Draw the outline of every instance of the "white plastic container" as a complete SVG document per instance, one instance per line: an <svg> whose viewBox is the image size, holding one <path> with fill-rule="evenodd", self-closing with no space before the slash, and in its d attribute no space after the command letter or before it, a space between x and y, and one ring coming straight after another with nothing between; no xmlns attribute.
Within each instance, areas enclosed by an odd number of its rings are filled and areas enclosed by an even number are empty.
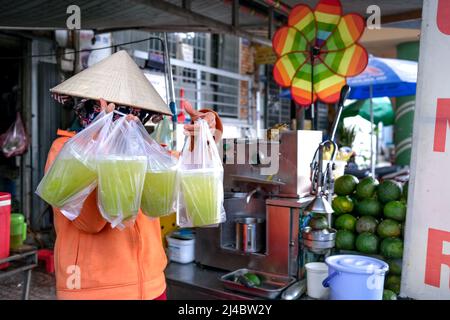
<svg viewBox="0 0 450 320"><path fill-rule="evenodd" d="M195 258L195 239L183 239L173 238L170 236L166 237L168 244L168 256L169 260L180 263L185 264L193 262Z"/></svg>
<svg viewBox="0 0 450 320"><path fill-rule="evenodd" d="M309 297L316 299L327 299L329 294L329 289L322 286L322 282L327 278L328 274L328 267L326 263L318 262L313 262L311 263L307 263L305 266L307 274L307 293Z"/></svg>

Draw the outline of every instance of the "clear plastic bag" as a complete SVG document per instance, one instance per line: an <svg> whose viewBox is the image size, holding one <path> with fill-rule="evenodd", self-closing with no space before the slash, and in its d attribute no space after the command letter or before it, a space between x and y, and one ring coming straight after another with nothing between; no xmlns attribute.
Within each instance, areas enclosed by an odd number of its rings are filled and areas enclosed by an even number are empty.
<svg viewBox="0 0 450 320"><path fill-rule="evenodd" d="M194 142L191 146L191 138L187 138L184 145L180 159L179 169L177 178L179 190L177 208L177 224L182 227L198 227L215 225L226 221L226 215L223 206L223 200L224 196L223 187L223 165L216 145L213 137L205 120L199 119L196 123L198 129L194 137Z"/></svg>
<svg viewBox="0 0 450 320"><path fill-rule="evenodd" d="M177 166L178 160L151 138L143 125L139 121L138 126L145 141L145 146L147 158L147 170L142 194L141 205L141 209L145 215L156 218L170 214L176 211L176 182Z"/></svg>
<svg viewBox="0 0 450 320"><path fill-rule="evenodd" d="M172 134L170 117L168 116L163 116L162 120L155 126L155 130L152 132L151 137L152 138L158 143L163 145L170 146L172 143Z"/></svg>
<svg viewBox="0 0 450 320"><path fill-rule="evenodd" d="M112 128L107 138L102 141L99 146L96 155L96 161L98 178L97 197L98 207L104 219L111 223L112 227L124 228L126 224L133 223L139 211L146 170L147 170L147 160L143 137L135 121L128 121L124 116L113 123Z"/></svg>
<svg viewBox="0 0 450 320"><path fill-rule="evenodd" d="M95 188L97 184L97 174L93 154L102 139L108 135L112 122L112 113L108 115L102 111L94 120L91 124L82 131L70 139L63 147L37 187L36 192L41 198L54 207L58 208L68 219L73 220L78 217L85 200Z"/></svg>
<svg viewBox="0 0 450 320"><path fill-rule="evenodd" d="M29 143L29 140L23 123L19 112L17 112L15 122L11 125L7 131L0 136L0 147L5 157L8 158L15 156L21 155L27 151Z"/></svg>

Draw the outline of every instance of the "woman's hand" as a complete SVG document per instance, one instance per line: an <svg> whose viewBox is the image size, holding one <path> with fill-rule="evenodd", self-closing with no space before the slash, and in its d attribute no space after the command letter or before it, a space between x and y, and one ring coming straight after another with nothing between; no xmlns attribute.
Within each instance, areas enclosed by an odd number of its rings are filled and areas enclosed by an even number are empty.
<svg viewBox="0 0 450 320"><path fill-rule="evenodd" d="M114 103L110 103L108 104L104 99L100 98L99 102L101 110L107 112L105 113L109 113L115 110L115 105Z"/></svg>
<svg viewBox="0 0 450 320"><path fill-rule="evenodd" d="M192 121L194 122L197 120L201 118L205 120L208 124L213 134L216 128L216 118L214 114L215 113L209 112L203 113L198 111L194 109L190 103L185 103L185 108L186 112L190 115ZM185 132L184 130L185 135L194 135L197 127L195 124L186 124L184 127Z"/></svg>
<svg viewBox="0 0 450 320"><path fill-rule="evenodd" d="M70 100L72 99L72 97L67 95L63 95L56 93L52 93L52 98L58 102L62 104L64 104Z"/></svg>

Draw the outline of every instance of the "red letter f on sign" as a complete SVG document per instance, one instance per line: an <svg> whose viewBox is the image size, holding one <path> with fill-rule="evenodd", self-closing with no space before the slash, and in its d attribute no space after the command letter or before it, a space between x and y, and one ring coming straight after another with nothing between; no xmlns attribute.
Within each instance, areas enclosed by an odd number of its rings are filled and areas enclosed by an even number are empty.
<svg viewBox="0 0 450 320"><path fill-rule="evenodd" d="M437 25L440 31L446 35L450 35L450 1L446 0L439 0L437 14L438 14L437 19Z"/></svg>
<svg viewBox="0 0 450 320"><path fill-rule="evenodd" d="M436 116L435 128L434 141L434 145L433 152L445 152L446 141L447 127L450 123L450 99L438 99L437 105Z"/></svg>
<svg viewBox="0 0 450 320"><path fill-rule="evenodd" d="M430 228L428 233L427 256L426 260L425 281L426 284L440 288L440 284L441 266L446 264L450 269L450 255L443 254L444 242L450 242L450 232L448 232ZM449 289L450 287L450 278L449 280Z"/></svg>

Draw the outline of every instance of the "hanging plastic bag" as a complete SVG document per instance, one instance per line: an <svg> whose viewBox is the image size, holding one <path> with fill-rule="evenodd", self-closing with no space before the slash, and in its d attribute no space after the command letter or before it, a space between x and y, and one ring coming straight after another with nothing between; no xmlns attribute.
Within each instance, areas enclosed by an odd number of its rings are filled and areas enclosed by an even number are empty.
<svg viewBox="0 0 450 320"><path fill-rule="evenodd" d="M112 113L108 114L101 112L90 125L70 139L64 146L38 185L36 192L41 198L54 207L58 208L68 219L73 220L78 217L84 202L89 195L95 188L97 184L97 177L96 168L93 155L101 140L107 136L112 123Z"/></svg>
<svg viewBox="0 0 450 320"><path fill-rule="evenodd" d="M107 138L102 141L96 154L96 161L98 177L98 196L97 194L98 207L103 217L110 222L112 227L124 228L128 223L133 223L137 215L139 210L147 165L147 159L142 135L135 121L128 121L124 116L113 123L112 129Z"/></svg>
<svg viewBox="0 0 450 320"><path fill-rule="evenodd" d="M145 141L145 145L147 160L147 168L141 202L141 209L145 215L156 218L170 214L176 211L176 182L177 166L178 160L151 138L144 126L140 122L137 124Z"/></svg>
<svg viewBox="0 0 450 320"><path fill-rule="evenodd" d="M158 143L162 145L169 146L172 144L172 134L170 117L168 116L163 116L162 120L155 126L155 130L152 132L151 137Z"/></svg>
<svg viewBox="0 0 450 320"><path fill-rule="evenodd" d="M11 125L7 131L0 136L0 147L5 157L9 158L15 156L21 155L27 151L29 143L29 140L19 112L17 112L15 122Z"/></svg>
<svg viewBox="0 0 450 320"><path fill-rule="evenodd" d="M223 206L223 168L221 159L213 137L206 121L202 119L200 119L194 123L198 126L192 147L191 145L191 138L187 138L184 145L180 159L178 178L179 191L177 209L177 224L182 227L196 227L213 225L224 222L226 218L225 212Z"/></svg>

